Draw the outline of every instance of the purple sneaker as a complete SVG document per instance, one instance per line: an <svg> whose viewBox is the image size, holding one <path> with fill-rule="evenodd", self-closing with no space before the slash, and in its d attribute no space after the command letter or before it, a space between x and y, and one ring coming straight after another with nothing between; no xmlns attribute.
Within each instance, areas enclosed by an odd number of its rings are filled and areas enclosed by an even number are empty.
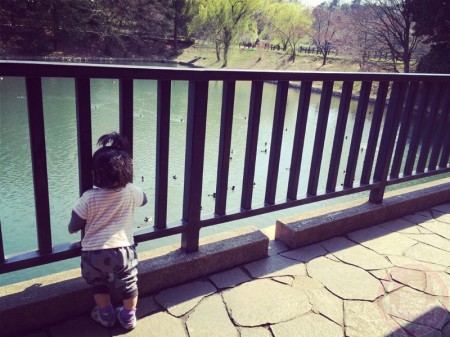
<svg viewBox="0 0 450 337"><path fill-rule="evenodd" d="M107 312L102 312L99 307L98 308L97 306L92 309L91 314L92 319L100 324L105 327L111 327L115 324L116 320L116 318L114 314L114 310L111 310L111 312L105 311Z"/></svg>
<svg viewBox="0 0 450 337"><path fill-rule="evenodd" d="M133 310L129 318L125 319L123 317L125 313L126 309L125 310L123 306L116 308L116 315L118 320L123 327L124 329L131 330L135 328L137 323L136 315L135 314L135 310Z"/></svg>

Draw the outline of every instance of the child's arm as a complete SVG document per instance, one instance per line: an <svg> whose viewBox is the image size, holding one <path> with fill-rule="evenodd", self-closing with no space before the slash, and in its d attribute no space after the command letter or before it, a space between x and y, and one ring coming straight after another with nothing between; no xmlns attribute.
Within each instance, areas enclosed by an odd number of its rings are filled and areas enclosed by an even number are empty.
<svg viewBox="0 0 450 337"><path fill-rule="evenodd" d="M69 224L68 226L68 230L70 234L72 234L77 232L80 230L84 229L86 222L86 220L85 220L80 217L73 211L72 212L71 219Z"/></svg>

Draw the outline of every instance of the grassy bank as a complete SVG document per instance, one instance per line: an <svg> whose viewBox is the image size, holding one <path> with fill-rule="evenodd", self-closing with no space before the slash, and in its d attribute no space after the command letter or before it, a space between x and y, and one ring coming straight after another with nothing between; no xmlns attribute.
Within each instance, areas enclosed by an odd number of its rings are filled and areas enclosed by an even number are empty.
<svg viewBox="0 0 450 337"><path fill-rule="evenodd" d="M333 55L328 57L326 66L322 65L323 61L321 55L305 54L306 53L297 54L295 62L292 62L289 55L282 51L276 51L261 49L247 49L235 47L230 51L228 65L225 69L275 70L294 71L316 71L339 72L358 72L362 71L359 64L347 58ZM215 50L208 46L196 44L184 50L174 61L188 63L196 66L213 69L222 69L223 60L217 61ZM335 82L333 88L335 95L339 95L342 89L343 82ZM374 99L378 88L378 83L373 83L371 93L371 98ZM322 84L319 82L313 82L313 90L320 91ZM361 83L355 81L353 93L359 92ZM378 71L373 68L372 71ZM290 83L295 85L296 83Z"/></svg>
<svg viewBox="0 0 450 337"><path fill-rule="evenodd" d="M326 66L322 66L322 59L321 55L309 54L302 53L297 55L294 63L284 51L279 51L260 49L249 49L233 47L229 53L227 69L275 70L296 71L305 71L356 72L360 71L359 64L346 58L333 55L328 57ZM175 61L189 63L194 65L207 68L218 69L222 68L223 60L217 61L216 55L214 49L206 45L196 44L182 51Z"/></svg>

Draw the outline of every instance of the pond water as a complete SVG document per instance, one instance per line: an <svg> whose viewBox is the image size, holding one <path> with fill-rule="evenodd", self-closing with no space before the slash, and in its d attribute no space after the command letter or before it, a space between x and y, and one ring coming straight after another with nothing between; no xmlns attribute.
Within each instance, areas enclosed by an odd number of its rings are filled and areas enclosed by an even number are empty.
<svg viewBox="0 0 450 337"><path fill-rule="evenodd" d="M7 78L0 79L0 219L6 255L37 249L37 241L25 84L24 78ZM80 236L69 235L66 229L72 207L79 197L74 79L44 78L42 81L51 219L53 244L78 241ZM156 81L134 81L134 140L135 183L145 191L149 199L148 204L136 211L134 225L136 230L153 225L153 220L145 222L144 217L153 218L154 208L156 123ZM182 207L188 83L175 80L172 84L169 169L168 224L181 219ZM237 187L228 193L227 209L238 209L240 204L251 84L247 82L237 82L232 137L229 185ZM210 195L215 191L219 140L222 82L209 82L209 92L202 205L203 214L214 213L214 200ZM103 134L119 129L119 108L118 96L119 84L117 80L92 79L91 87L93 149L96 149L96 140ZM265 83L264 87L255 177L253 204L263 203L268 165L276 88L273 84ZM299 89L289 89L277 192L277 199L285 198L286 194L299 95ZM304 159L300 175L299 192L306 189L320 99L320 94L313 94L311 99L304 152ZM250 225L265 227L274 224L277 218L319 207L315 204L224 224L203 229L201 234L206 235L238 226ZM59 271L78 267L79 259L64 261L12 273L0 275L0 285L7 284ZM324 158L329 157L336 123L339 99L333 97L325 143ZM354 100L351 105L344 144L342 158L347 158L357 104ZM140 251L179 242L179 235L139 244ZM367 142L373 108L370 104L363 136L362 145ZM323 161L319 183L319 190L324 189L329 162ZM356 181L361 173L364 145L357 168ZM346 160L342 160L340 172L345 170ZM338 177L338 187L344 178L343 174Z"/></svg>

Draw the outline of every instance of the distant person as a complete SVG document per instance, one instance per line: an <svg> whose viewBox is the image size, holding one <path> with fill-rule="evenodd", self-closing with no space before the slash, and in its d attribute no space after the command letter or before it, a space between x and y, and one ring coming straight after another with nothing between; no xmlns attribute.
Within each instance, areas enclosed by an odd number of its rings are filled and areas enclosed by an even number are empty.
<svg viewBox="0 0 450 337"><path fill-rule="evenodd" d="M138 259L134 243L132 228L135 208L145 205L148 201L145 193L139 188L132 184L133 170L133 162L128 150L128 141L117 133L112 133L101 136L98 141L99 149L93 154L92 165L93 182L96 187L85 192L74 207L68 229L71 234L84 228L85 234L82 240L81 269L83 277L92 288L96 305L92 310L91 317L105 327L113 327L117 318L125 329L133 329L136 325L136 309L138 297L137 278L137 269ZM110 274L114 276L115 286L123 300L123 304L114 311L109 294L108 285Z"/></svg>

